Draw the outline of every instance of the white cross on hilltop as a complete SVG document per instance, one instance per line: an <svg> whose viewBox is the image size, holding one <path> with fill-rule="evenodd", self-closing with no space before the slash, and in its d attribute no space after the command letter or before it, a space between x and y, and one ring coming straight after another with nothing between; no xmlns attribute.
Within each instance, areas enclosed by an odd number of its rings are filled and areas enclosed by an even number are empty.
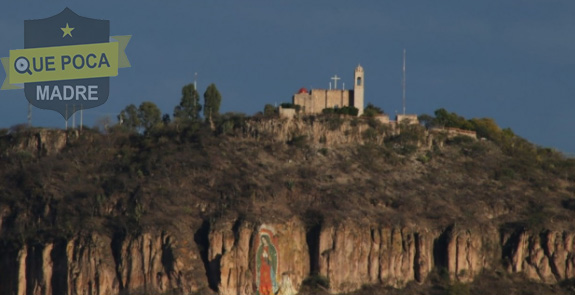
<svg viewBox="0 0 575 295"><path fill-rule="evenodd" d="M335 76L330 79L333 80L334 80L334 89L337 89L337 81L341 79L341 78L336 75L333 75Z"/></svg>

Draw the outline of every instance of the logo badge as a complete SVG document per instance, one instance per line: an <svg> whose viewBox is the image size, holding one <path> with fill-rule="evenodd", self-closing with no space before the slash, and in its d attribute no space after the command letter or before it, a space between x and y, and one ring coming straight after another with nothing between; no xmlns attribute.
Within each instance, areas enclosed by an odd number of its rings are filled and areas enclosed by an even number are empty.
<svg viewBox="0 0 575 295"><path fill-rule="evenodd" d="M97 107L105 103L109 96L109 77L117 76L118 68L131 67L124 51L131 36L118 36L110 37L110 22L106 20L99 20L83 17L66 8L61 13L45 19L35 20L25 20L24 25L24 49L10 50L10 56L1 59L7 76L1 89L21 89L19 85L23 84L24 92L27 99L31 104L39 108L57 111L67 120L75 111Z"/></svg>

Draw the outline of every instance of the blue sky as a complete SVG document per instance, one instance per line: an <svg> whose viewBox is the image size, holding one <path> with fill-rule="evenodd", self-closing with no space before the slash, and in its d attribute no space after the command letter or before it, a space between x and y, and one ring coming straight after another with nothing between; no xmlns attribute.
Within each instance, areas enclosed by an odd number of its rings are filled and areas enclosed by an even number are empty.
<svg viewBox="0 0 575 295"><path fill-rule="evenodd" d="M538 145L556 148L569 154L575 154L575 83L575 1L541 0L430 1L426 0L389 1L377 0L348 1L344 0L316 1L293 0L287 1L186 1L180 0L158 1L52 1L5 1L0 12L0 56L8 56L9 50L23 48L23 20L51 17L68 7L81 16L111 20L111 35L133 35L126 51L132 65L111 78L110 97L105 105L84 112L85 124L92 125L100 118L110 116L115 119L117 113L127 105L153 100L165 113L171 113L180 100L182 85L193 82L194 72L198 72L198 87L202 95L209 83L215 83L223 96L221 112L234 111L250 114L261 111L266 103L288 102L299 88L328 88L331 76L337 74L348 87L352 84L354 68L360 63L365 69L366 101L381 107L390 114L401 111L401 70L403 49L407 49L407 113L423 114L442 107L466 117L489 117ZM0 128L26 122L27 103L22 90L0 91ZM63 128L65 122L57 112L34 108L32 125Z"/></svg>

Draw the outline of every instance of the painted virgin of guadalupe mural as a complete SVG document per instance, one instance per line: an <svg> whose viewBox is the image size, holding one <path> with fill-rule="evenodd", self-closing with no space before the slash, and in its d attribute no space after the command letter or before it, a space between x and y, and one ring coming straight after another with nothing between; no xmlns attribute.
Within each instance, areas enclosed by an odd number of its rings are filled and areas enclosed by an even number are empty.
<svg viewBox="0 0 575 295"><path fill-rule="evenodd" d="M272 295L278 292L277 272L278 270L278 255L277 250L273 242L273 234L268 230L261 230L259 236L259 246L256 253L256 266L257 274L256 278L257 294L260 295Z"/></svg>

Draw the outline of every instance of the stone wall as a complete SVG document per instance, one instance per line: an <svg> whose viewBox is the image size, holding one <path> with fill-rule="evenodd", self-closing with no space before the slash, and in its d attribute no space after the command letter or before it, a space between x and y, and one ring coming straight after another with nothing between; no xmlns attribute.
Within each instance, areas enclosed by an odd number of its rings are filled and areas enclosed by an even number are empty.
<svg viewBox="0 0 575 295"><path fill-rule="evenodd" d="M379 114L381 115L376 115L374 118L383 124L389 124L390 122L390 120L389 115L383 114Z"/></svg>
<svg viewBox="0 0 575 295"><path fill-rule="evenodd" d="M407 122L409 124L419 124L418 118L417 115L413 114L397 114L396 122L401 123Z"/></svg>
<svg viewBox="0 0 575 295"><path fill-rule="evenodd" d="M323 109L328 108L340 107L353 105L353 91L349 90L343 90L333 89L329 90L321 89L314 89L307 93L299 93L294 95L293 99L293 103L302 106L302 110L306 113L310 114L317 113L321 113Z"/></svg>
<svg viewBox="0 0 575 295"><path fill-rule="evenodd" d="M299 105L303 108L301 110L304 112L313 112L314 107L312 99L310 94L306 92L307 93L300 93L294 94L293 99L293 104L298 105Z"/></svg>
<svg viewBox="0 0 575 295"><path fill-rule="evenodd" d="M432 133L443 133L447 135L447 138L452 138L458 136L464 136L469 137L476 140L477 138L477 134L475 131L459 129L459 128L446 127L444 128L431 128L429 131Z"/></svg>
<svg viewBox="0 0 575 295"><path fill-rule="evenodd" d="M282 108L281 106L277 109L279 109L279 113L280 117L284 118L288 118L289 119L294 118L296 114L296 110L291 108Z"/></svg>

